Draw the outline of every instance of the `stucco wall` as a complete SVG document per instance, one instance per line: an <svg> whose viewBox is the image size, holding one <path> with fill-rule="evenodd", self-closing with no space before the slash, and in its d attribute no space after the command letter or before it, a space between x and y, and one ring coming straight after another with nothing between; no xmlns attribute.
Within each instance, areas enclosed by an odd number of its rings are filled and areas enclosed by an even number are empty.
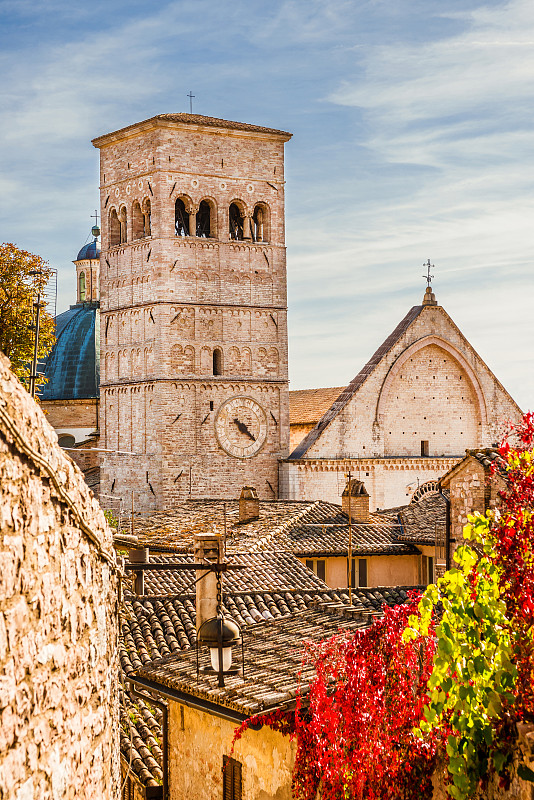
<svg viewBox="0 0 534 800"><path fill-rule="evenodd" d="M101 511L78 470L58 446L56 436L36 404L9 371L7 359L0 354L0 797L21 800L95 800L117 800L119 791L117 688L117 580L111 533Z"/></svg>
<svg viewBox="0 0 534 800"><path fill-rule="evenodd" d="M214 715L192 709L177 702L169 701L169 768L170 800L191 800L196 797L205 800L222 800L222 771L223 755L230 755L233 736L237 725ZM265 726L259 731L248 730L236 744L232 757L242 763L243 800L291 800L291 778L296 746L287 738Z"/></svg>

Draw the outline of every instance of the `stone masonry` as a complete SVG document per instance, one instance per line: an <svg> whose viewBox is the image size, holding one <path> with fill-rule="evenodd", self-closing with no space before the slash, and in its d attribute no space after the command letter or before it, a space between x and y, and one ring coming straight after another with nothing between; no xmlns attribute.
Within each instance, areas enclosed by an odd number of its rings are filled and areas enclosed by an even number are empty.
<svg viewBox="0 0 534 800"><path fill-rule="evenodd" d="M370 496L370 510L404 504L425 483L437 480L457 463L468 448L485 447L500 441L510 421L517 421L521 416L520 409L431 293L427 292L421 305L413 307L368 363L333 403L281 467L281 496L291 499L322 499L337 503L349 467L355 477L364 481Z"/></svg>
<svg viewBox="0 0 534 800"><path fill-rule="evenodd" d="M266 128L187 114L161 115L93 140L101 152L102 253L101 258L101 441L106 448L136 455L104 454L101 491L128 499L133 488L136 509L147 511L171 507L179 498L237 497L242 485L253 484L263 500L278 497L278 460L287 455L289 431L284 206L284 144L291 134Z"/></svg>
<svg viewBox="0 0 534 800"><path fill-rule="evenodd" d="M19 800L95 800L119 800L118 768L117 647L117 574L111 533L101 510L74 464L59 448L56 435L37 406L9 370L9 361L0 355L0 798Z"/></svg>

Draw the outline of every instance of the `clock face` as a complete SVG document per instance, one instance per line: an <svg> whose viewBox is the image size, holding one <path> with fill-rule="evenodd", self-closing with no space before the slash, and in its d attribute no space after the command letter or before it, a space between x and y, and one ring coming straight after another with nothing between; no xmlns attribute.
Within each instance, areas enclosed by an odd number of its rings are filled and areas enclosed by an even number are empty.
<svg viewBox="0 0 534 800"><path fill-rule="evenodd" d="M267 420L265 411L254 399L244 396L237 396L225 401L219 409L215 421L215 434L220 445L228 454L238 458L248 458L257 454L263 446L267 437Z"/></svg>

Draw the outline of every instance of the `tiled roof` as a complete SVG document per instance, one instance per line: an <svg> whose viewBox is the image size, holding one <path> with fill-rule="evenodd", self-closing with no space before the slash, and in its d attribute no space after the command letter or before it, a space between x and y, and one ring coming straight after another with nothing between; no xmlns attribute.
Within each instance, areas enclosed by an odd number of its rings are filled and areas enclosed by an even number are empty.
<svg viewBox="0 0 534 800"><path fill-rule="evenodd" d="M178 504L173 511L155 513L148 516L136 516L134 524L136 533L142 543L149 546L151 542L168 546L183 552L192 552L194 533L224 533L224 514L226 510L227 552L241 551L245 552L260 548L263 542L273 539L314 505L314 501L286 501L260 502L260 519L244 524L239 523L239 501L205 500L191 500Z"/></svg>
<svg viewBox="0 0 534 800"><path fill-rule="evenodd" d="M447 504L445 499L438 493L424 495L418 502L412 503L402 508L399 512L399 516L402 527L402 532L399 538L403 541L423 545L421 544L434 545L436 538L436 526L439 535L445 530Z"/></svg>
<svg viewBox="0 0 534 800"><path fill-rule="evenodd" d="M343 514L340 506L324 501L290 501L260 502L260 519L241 525L238 520L239 508L238 501L199 500L183 502L171 512L163 512L144 517L135 517L135 531L142 545L169 546L183 553L192 553L194 533L224 533L224 507L226 507L226 554L270 552L273 559L275 553L293 553L301 557L346 555L348 550L349 528L347 517ZM406 540L399 538L402 531L396 517L383 514L371 514L369 523L352 523L353 552L362 555L411 554L417 552Z"/></svg>
<svg viewBox="0 0 534 800"><path fill-rule="evenodd" d="M277 591L298 589L311 591L325 588L324 582L308 569L291 553L280 551L263 551L255 553L233 553L228 559L229 563L245 567L236 571L228 570L223 577L223 590L228 593L257 591L260 586L262 590ZM144 571L145 593L152 595L174 595L194 590L195 570L186 571L164 570ZM175 556L150 555L151 562L176 561ZM180 562L195 562L192 554L180 555Z"/></svg>
<svg viewBox="0 0 534 800"><path fill-rule="evenodd" d="M347 404L360 388L382 359L391 349L422 311L424 307L423 305L413 307L386 340L377 350L359 373L344 390L322 417L312 431L304 438L290 455L289 459L298 459L304 457L307 451L327 426Z"/></svg>
<svg viewBox="0 0 534 800"><path fill-rule="evenodd" d="M289 600L304 602L306 607L288 614L279 613L278 618L262 619L252 626L242 627L245 656L245 678L238 675L225 677L225 688L219 689L214 677L201 673L197 684L196 649L189 649L179 653L177 647L157 661L145 661L145 666L136 668L136 676L229 708L247 716L294 701L299 686L304 693L313 673L311 666L302 662L306 642L318 642L338 633L364 628L372 621L372 616L380 612L381 607L375 595L373 604L367 596L367 608L359 600L361 593L365 598L365 590L354 592L354 604L351 608L346 604L347 596L330 590L315 596L297 594L288 598L278 597L279 603ZM405 589L389 590L389 605L405 601L407 594ZM267 595L256 595L255 600L259 608L266 605ZM199 658L201 668L207 665L208 654L200 650ZM152 660L157 649L157 642L153 641ZM163 641L163 631L159 631L159 644ZM373 591L382 600L386 598L377 591ZM277 608L274 597L270 608Z"/></svg>
<svg viewBox="0 0 534 800"><path fill-rule="evenodd" d="M284 137L291 138L292 134L285 131L267 127L259 126L247 123L232 121L197 114L181 113L173 114L160 114L146 120L141 121L93 139L92 143L97 147L102 143L110 136L127 132L147 123L162 121L163 122L174 122L184 124L203 126L261 133L279 135Z"/></svg>
<svg viewBox="0 0 534 800"><path fill-rule="evenodd" d="M315 504L297 521L286 530L281 538L287 543L287 549L299 556L342 556L347 554L349 541L349 528L348 519L337 505L321 501ZM386 555L390 554L407 555L417 553L416 549L404 541L398 541L402 531L397 521L393 518L371 513L369 523L352 523L352 550L355 555Z"/></svg>
<svg viewBox="0 0 534 800"><path fill-rule="evenodd" d="M167 597L135 596L127 592L121 608L121 627L120 660L123 673L127 678L139 670L151 669L153 662L163 659L177 659L183 650L189 649L189 665L196 654L191 648L196 644L195 610L195 597L192 593ZM298 617L300 621L293 625L299 635L293 658L299 660L294 675L299 670L303 641L312 631L305 631L303 625L315 615L314 627L326 610L348 605L348 591L328 589L323 583L323 588L295 589L291 591L258 591L226 593L223 597L223 611L237 622L243 631L249 626L253 639L256 632L265 622ZM161 783L161 718L156 708L130 696L126 690L121 699L121 753L125 764L131 763L131 769L140 781L148 787ZM365 625L385 605L396 605L406 601L409 591L422 587L393 587L389 588L354 589L352 598L358 617L342 617L329 612L326 626L321 628L321 638L325 638L339 629ZM247 669L252 669L257 679L263 661L256 661L256 654L247 660ZM278 667L267 669L260 686L265 692L266 680L276 681ZM271 640L269 653L273 650ZM249 680L247 692L251 691Z"/></svg>
<svg viewBox="0 0 534 800"><path fill-rule="evenodd" d="M298 390L289 391L290 424L309 424L318 422L324 414L345 389L345 387L337 387L333 388L325 388Z"/></svg>

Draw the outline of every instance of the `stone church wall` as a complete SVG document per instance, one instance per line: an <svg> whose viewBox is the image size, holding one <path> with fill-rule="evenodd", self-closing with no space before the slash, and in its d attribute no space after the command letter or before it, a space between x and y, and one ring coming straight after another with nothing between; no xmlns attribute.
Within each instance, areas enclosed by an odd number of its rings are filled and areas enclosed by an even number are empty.
<svg viewBox="0 0 534 800"><path fill-rule="evenodd" d="M7 358L0 356L0 796L20 800L59 800L75 797L79 800L119 800L119 775L117 687L117 575L111 535L100 508L76 467L57 445L57 438L41 411L10 372Z"/></svg>

